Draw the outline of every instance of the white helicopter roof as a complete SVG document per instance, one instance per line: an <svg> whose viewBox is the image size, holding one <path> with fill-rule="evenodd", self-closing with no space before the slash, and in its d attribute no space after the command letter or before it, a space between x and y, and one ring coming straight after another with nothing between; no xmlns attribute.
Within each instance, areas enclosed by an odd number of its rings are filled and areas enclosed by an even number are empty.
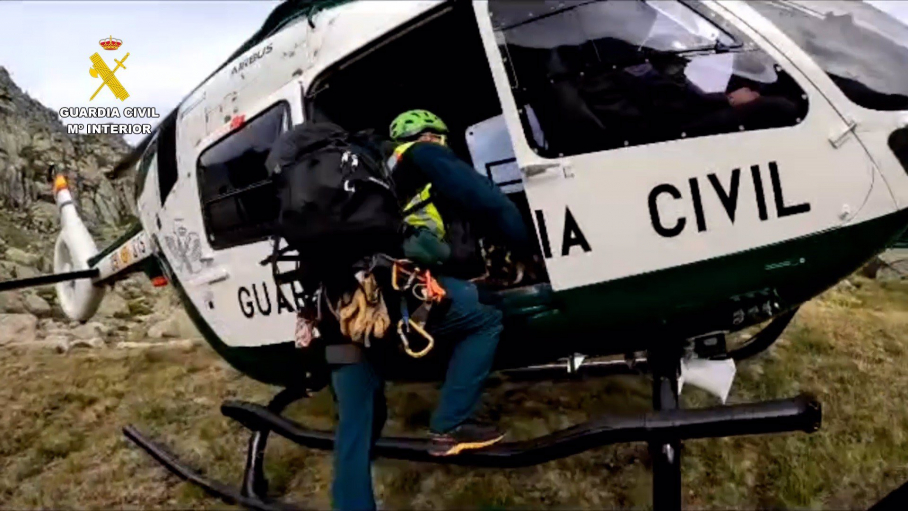
<svg viewBox="0 0 908 511"><path fill-rule="evenodd" d="M272 34L256 34L242 46L250 46L244 51L239 51L197 87L143 140L139 143L132 153L115 167L114 174L132 167L139 159L160 128L175 116L181 124L188 115L202 115L208 128L193 136L196 144L248 107L247 103L268 94L295 79L303 86L308 86L319 73L355 51L367 48L369 44L446 0L416 0L403 2L391 0L352 0L336 6L329 0L325 9L311 16L312 28L309 17L298 15L285 25L277 27ZM307 58L298 58L302 52Z"/></svg>
<svg viewBox="0 0 908 511"><path fill-rule="evenodd" d="M263 40L215 73L179 106L180 123L188 122L187 116L204 116L206 129L190 135L196 145L230 122L233 116L242 115L264 98L293 80L299 82L302 88L307 87L322 71L351 54L364 48L394 29L442 2L438 0L406 1L369 1L349 2L321 12L313 18L314 29L305 17L296 19L275 34Z"/></svg>

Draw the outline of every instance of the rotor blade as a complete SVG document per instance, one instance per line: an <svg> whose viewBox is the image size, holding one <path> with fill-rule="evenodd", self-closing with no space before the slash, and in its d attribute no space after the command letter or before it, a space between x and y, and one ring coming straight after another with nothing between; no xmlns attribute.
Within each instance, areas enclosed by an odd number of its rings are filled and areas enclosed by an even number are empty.
<svg viewBox="0 0 908 511"><path fill-rule="evenodd" d="M51 284L67 281L95 278L100 274L99 269L93 268L92 269L33 277L29 278L0 282L0 292Z"/></svg>

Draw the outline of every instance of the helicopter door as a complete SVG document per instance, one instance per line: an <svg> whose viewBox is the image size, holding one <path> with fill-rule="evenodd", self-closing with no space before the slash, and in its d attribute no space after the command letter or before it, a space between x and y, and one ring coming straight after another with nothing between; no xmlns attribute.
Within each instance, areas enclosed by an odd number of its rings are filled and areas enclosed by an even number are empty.
<svg viewBox="0 0 908 511"><path fill-rule="evenodd" d="M798 70L780 67L781 56L764 50L734 26L720 23L715 13L698 4L661 1L567 3L563 2L491 0L473 3L504 116L554 290L566 289L714 258L834 228L854 218L871 190L870 162L855 139L831 145L829 131L848 128L831 106Z"/></svg>
<svg viewBox="0 0 908 511"><path fill-rule="evenodd" d="M204 123L205 109L200 107L189 112L182 120L189 127L183 132L182 140L186 149L183 162L190 170L191 179L183 179L178 182L161 212L160 237L163 249L187 295L217 336L228 346L255 346L286 342L292 334L295 317L294 291L287 287L279 289L274 285L270 267L258 264L271 253L271 235L277 214L273 189L263 162L276 139L294 124L302 121L300 82L294 81L269 93L225 98L235 113L218 128L212 129ZM190 130L197 126L202 132Z"/></svg>

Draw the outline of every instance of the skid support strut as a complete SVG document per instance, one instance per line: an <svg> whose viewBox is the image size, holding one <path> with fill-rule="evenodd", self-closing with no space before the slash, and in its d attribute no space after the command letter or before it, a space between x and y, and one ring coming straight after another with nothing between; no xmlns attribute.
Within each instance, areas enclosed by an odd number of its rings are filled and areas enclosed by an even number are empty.
<svg viewBox="0 0 908 511"><path fill-rule="evenodd" d="M264 454L270 430L266 426L259 429L254 429L249 441L247 452L247 456L241 492L243 496L249 497L263 501L267 496L268 486L264 473ZM290 388L286 388L277 394L267 405L267 409L273 413L279 414L292 403L307 396L308 392Z"/></svg>
<svg viewBox="0 0 908 511"><path fill-rule="evenodd" d="M678 438L657 438L649 442L649 449L653 465L652 490L654 511L680 510L682 501L681 488L681 464L682 444ZM653 407L656 412L677 410L681 408L679 398L680 354L657 353L649 356L653 375L652 390Z"/></svg>
<svg viewBox="0 0 908 511"><path fill-rule="evenodd" d="M268 423L264 422L248 428L252 431L248 446L244 475L239 491L223 483L209 479L180 460L164 446L148 438L133 426L126 426L123 430L124 435L178 477L197 485L208 493L221 499L228 503L241 505L249 509L264 511L296 511L297 507L267 498L268 485L264 473L264 456L268 438L271 430ZM286 388L277 394L264 409L273 414L279 414L290 404L309 395L308 391L294 388Z"/></svg>

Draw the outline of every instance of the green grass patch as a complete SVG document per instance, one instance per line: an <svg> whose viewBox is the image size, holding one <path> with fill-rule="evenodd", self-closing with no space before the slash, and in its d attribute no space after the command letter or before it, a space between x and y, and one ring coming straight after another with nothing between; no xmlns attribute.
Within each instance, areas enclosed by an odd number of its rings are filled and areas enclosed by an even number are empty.
<svg viewBox="0 0 908 511"><path fill-rule="evenodd" d="M206 347L189 350L101 350L74 352L65 356L34 350L0 349L5 385L0 388L0 507L13 509L58 508L147 509L226 508L194 486L179 482L122 437L121 426L132 423L163 441L172 451L213 478L231 483L240 481L248 435L244 429L219 414L218 407L223 398L266 402L277 390L238 375ZM780 341L767 352L741 365L729 401L742 402L789 397L803 391L817 394L824 406L823 426L819 432L698 440L685 443L683 460L684 506L691 509L865 509L908 479L908 319L908 284L853 278L854 287L837 287L803 307ZM651 507L650 460L644 443L603 447L539 466L510 470L475 469L387 460L376 462L375 481L377 494L387 509L579 509L647 508ZM633 414L649 409L650 380L641 376L552 383L497 382L486 391L483 414L499 422L513 439L533 438L607 413ZM300 448L280 438L271 439L265 462L272 492L315 509L329 509L332 454ZM437 385L388 384L389 419L386 434L422 436L438 397ZM287 415L310 427L329 430L335 423L331 392L325 390L288 408ZM685 407L715 406L717 399L690 386L681 394Z"/></svg>

